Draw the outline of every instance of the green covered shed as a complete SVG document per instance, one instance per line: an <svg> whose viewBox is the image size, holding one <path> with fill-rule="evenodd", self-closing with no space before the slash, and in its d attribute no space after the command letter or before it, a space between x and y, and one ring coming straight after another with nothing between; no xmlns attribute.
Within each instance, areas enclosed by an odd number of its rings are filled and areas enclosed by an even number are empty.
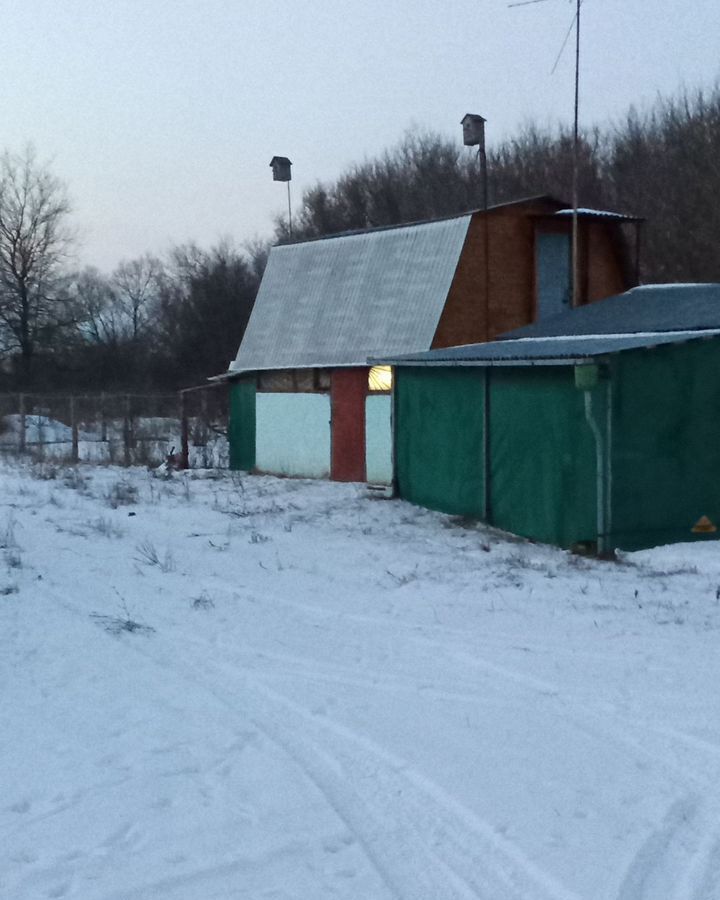
<svg viewBox="0 0 720 900"><path fill-rule="evenodd" d="M720 327L649 332L533 336L428 352L387 360L396 366L393 425L395 485L398 495L412 502L452 514L474 517L521 536L566 547L586 544L604 554L618 548L633 550L671 542L716 537L715 529L720 520Z"/></svg>

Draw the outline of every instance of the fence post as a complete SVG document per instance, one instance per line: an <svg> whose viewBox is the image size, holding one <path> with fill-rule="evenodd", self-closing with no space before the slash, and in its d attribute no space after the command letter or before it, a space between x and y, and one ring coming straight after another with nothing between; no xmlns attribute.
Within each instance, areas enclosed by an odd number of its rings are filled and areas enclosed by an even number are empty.
<svg viewBox="0 0 720 900"><path fill-rule="evenodd" d="M72 440L71 461L74 463L78 463L79 459L79 442L78 425L76 415L75 397L71 395L70 400L71 439Z"/></svg>
<svg viewBox="0 0 720 900"><path fill-rule="evenodd" d="M43 407L42 403L43 397L36 397L35 413L37 432L38 457L43 460L45 456L45 424L43 420Z"/></svg>
<svg viewBox="0 0 720 900"><path fill-rule="evenodd" d="M107 442L107 429L106 410L105 393L101 391L100 398L100 407L101 429L101 442Z"/></svg>
<svg viewBox="0 0 720 900"><path fill-rule="evenodd" d="M131 416L131 399L129 395L126 395L125 411L123 427L124 449L124 466L130 466L131 462L131 424L130 420Z"/></svg>
<svg viewBox="0 0 720 900"><path fill-rule="evenodd" d="M20 427L18 438L18 449L20 454L24 454L26 451L26 422L25 399L25 393L19 393L19 405Z"/></svg>
<svg viewBox="0 0 720 900"><path fill-rule="evenodd" d="M182 469L186 470L190 468L189 459L189 427L187 403L187 393L184 391L180 391L181 413L181 461L180 465Z"/></svg>

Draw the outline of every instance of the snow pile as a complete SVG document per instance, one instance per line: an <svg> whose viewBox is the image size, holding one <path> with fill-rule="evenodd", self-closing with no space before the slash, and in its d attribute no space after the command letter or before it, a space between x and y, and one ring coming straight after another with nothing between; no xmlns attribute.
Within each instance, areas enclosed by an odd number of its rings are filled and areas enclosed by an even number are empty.
<svg viewBox="0 0 720 900"><path fill-rule="evenodd" d="M43 415L29 414L25 417L25 434L27 443L68 443L72 441L72 427ZM22 427L22 417L18 414L11 414L3 417L3 442L7 442L10 435L15 437L21 433Z"/></svg>
<svg viewBox="0 0 720 900"><path fill-rule="evenodd" d="M140 470L52 468L0 468L0 634L0 897L24 899L59 897L81 900L225 900L230 897L365 900L578 900L707 899L720 896L720 723L716 685L720 680L720 554L717 542L663 548L603 564L506 538L491 531L398 502L369 500L358 486L205 473L162 480Z"/></svg>
<svg viewBox="0 0 720 900"><path fill-rule="evenodd" d="M131 461L137 464L157 465L163 462L172 451L179 453L181 445L181 423L179 418L159 417L138 417L133 419L131 437ZM78 457L82 462L111 463L124 461L125 455L126 425L124 419L108 419L103 422L86 422L78 431ZM69 461L72 456L72 427L47 415L29 414L25 416L25 446L29 454L57 461ZM190 420L189 461L191 468L229 468L229 445L224 433L203 426L198 420ZM2 416L0 431L0 450L19 452L22 418L18 413Z"/></svg>

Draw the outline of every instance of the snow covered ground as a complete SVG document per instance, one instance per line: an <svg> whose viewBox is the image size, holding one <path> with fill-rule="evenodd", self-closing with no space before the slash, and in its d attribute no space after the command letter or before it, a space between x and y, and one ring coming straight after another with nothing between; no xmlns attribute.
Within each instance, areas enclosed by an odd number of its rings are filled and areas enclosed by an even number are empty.
<svg viewBox="0 0 720 900"><path fill-rule="evenodd" d="M98 900L290 900L572 900L709 900L720 897L720 551L716 541L633 554L620 563L598 563L518 541L400 502L367 499L358 486L199 472L162 481L141 470L0 467L0 898Z"/></svg>

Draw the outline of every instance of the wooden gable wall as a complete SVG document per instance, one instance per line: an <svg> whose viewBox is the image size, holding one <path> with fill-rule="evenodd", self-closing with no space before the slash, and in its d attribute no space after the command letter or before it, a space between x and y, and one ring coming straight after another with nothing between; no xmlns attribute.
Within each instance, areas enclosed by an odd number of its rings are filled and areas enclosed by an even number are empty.
<svg viewBox="0 0 720 900"><path fill-rule="evenodd" d="M539 199L474 214L443 312L432 343L432 348L487 341L513 329L532 323L537 317L536 237L538 232L571 233L571 218L554 219L550 217L560 206L551 200ZM627 266L619 224L596 220L581 220L579 233L580 253L580 303L588 303L622 292L632 286L625 271ZM489 249L489 278L485 276L486 243Z"/></svg>

